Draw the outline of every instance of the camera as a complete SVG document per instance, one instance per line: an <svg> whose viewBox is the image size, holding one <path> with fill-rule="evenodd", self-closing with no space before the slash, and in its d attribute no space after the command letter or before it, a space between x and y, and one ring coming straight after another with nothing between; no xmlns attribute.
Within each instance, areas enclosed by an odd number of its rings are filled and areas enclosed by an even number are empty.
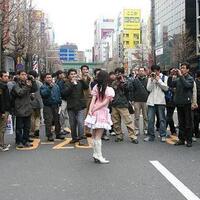
<svg viewBox="0 0 200 200"><path fill-rule="evenodd" d="M27 78L27 80L33 81L34 78L32 77L34 76L28 75Z"/></svg>
<svg viewBox="0 0 200 200"><path fill-rule="evenodd" d="M121 82L125 82L124 79L125 78L121 75L119 75L118 77L117 75L117 80Z"/></svg>
<svg viewBox="0 0 200 200"><path fill-rule="evenodd" d="M156 78L156 73L154 72L153 71L150 75L150 77L155 78Z"/></svg>

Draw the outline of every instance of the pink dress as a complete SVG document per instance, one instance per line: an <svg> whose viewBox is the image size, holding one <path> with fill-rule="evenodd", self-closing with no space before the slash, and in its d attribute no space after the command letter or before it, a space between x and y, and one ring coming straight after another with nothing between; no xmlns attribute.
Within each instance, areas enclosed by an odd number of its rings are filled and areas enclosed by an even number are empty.
<svg viewBox="0 0 200 200"><path fill-rule="evenodd" d="M109 112L108 105L105 105L105 106L94 112L93 115L96 119L95 125L94 123L92 126L86 122L85 121L85 125L89 127L89 128L96 129L102 128L110 131L112 124L111 116ZM113 100L113 98L115 95L114 89L110 87L107 86L105 93L104 99L103 99L104 101L106 97L107 98L109 99L109 102ZM93 95L91 96L96 96L96 101L94 105L94 108L100 104L102 103L102 99L101 101L99 97L98 90L97 85L95 85L91 93Z"/></svg>

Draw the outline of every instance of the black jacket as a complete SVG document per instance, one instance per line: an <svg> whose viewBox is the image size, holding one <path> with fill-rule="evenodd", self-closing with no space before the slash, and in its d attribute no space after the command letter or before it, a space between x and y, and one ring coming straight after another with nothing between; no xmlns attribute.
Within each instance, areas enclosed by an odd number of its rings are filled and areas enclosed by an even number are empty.
<svg viewBox="0 0 200 200"><path fill-rule="evenodd" d="M112 83L112 88L113 88L115 92L115 96L111 104L112 107L123 108L128 108L129 100L129 89L130 83L129 85L127 81L126 83L121 82L121 83L117 80Z"/></svg>
<svg viewBox="0 0 200 200"><path fill-rule="evenodd" d="M175 88L174 101L176 105L182 105L191 104L193 91L194 80L193 77L188 74L186 76L182 76L177 78L177 79L172 82L172 86Z"/></svg>
<svg viewBox="0 0 200 200"><path fill-rule="evenodd" d="M197 92L197 103L200 107L200 80L198 79L196 79L195 82L196 82Z"/></svg>
<svg viewBox="0 0 200 200"><path fill-rule="evenodd" d="M32 81L32 86L29 86L25 84L27 83L20 81L19 80L13 88L11 92L14 99L14 111L16 116L19 117L27 117L31 115L33 110L32 110L30 94L33 93L35 93L37 90L37 85L35 81Z"/></svg>
<svg viewBox="0 0 200 200"><path fill-rule="evenodd" d="M7 85L8 84L1 81L0 82L0 114L4 114L6 112L10 112L11 110L10 111L11 107L10 97L9 90Z"/></svg>
<svg viewBox="0 0 200 200"><path fill-rule="evenodd" d="M138 77L134 79L132 84L133 90L133 99L131 99L135 102L146 102L149 94L146 87L147 87L147 85L148 79L145 77Z"/></svg>
<svg viewBox="0 0 200 200"><path fill-rule="evenodd" d="M84 94L84 90L90 89L89 88L89 84L86 82L82 80L81 80L77 82L77 85L74 84L70 82L66 82L61 93L62 98L67 101L67 109L69 110L73 110L77 111L82 110L85 108L86 108L86 100Z"/></svg>

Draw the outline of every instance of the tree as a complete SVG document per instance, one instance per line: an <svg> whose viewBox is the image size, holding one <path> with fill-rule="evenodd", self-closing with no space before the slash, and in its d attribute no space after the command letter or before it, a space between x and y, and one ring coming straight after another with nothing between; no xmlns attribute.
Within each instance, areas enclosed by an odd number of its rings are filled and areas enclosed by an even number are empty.
<svg viewBox="0 0 200 200"><path fill-rule="evenodd" d="M196 52L196 41L191 35L189 30L186 30L185 33L180 34L176 35L173 37L172 46L172 56L173 64L177 64L186 61L190 61L197 57Z"/></svg>

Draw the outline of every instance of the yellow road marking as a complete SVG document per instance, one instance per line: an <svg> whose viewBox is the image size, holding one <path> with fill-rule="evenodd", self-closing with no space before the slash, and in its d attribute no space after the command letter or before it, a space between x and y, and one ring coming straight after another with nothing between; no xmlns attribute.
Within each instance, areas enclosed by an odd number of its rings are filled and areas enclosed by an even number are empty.
<svg viewBox="0 0 200 200"><path fill-rule="evenodd" d="M34 146L30 147L22 148L17 148L16 146L16 150L21 150L19 151L23 150L21 151L28 150L33 150L38 148L40 141L40 139L34 139L33 143L30 143Z"/></svg>
<svg viewBox="0 0 200 200"><path fill-rule="evenodd" d="M73 149L74 147L75 146L70 146L66 147L66 145L68 145L71 140L71 138L65 138L65 140L52 148L57 150L58 149Z"/></svg>
<svg viewBox="0 0 200 200"><path fill-rule="evenodd" d="M178 137L173 135L171 135L170 138L167 138L166 141L167 144L172 144L173 145L178 141Z"/></svg>

